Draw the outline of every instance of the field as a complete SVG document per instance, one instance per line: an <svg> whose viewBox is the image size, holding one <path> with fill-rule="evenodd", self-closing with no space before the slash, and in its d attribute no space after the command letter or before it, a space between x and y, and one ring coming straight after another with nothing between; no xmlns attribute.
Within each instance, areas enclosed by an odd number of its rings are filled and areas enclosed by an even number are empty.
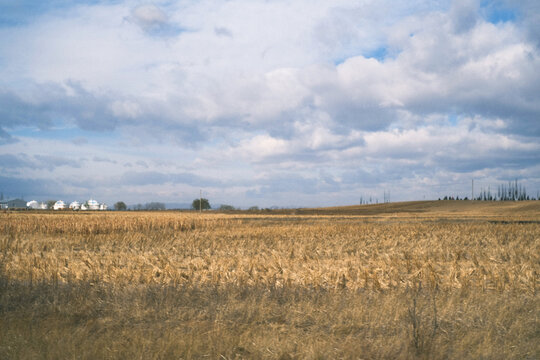
<svg viewBox="0 0 540 360"><path fill-rule="evenodd" d="M136 212L8 212L0 213L0 359L118 359L361 359L540 359L540 299L537 288L540 271L540 202L483 203L460 201L435 201L334 208L242 213Z"/></svg>

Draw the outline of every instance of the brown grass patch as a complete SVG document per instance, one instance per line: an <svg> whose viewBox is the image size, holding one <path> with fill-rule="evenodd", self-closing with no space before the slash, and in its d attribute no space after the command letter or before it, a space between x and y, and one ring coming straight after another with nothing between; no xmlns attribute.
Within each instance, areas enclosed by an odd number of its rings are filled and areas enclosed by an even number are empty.
<svg viewBox="0 0 540 360"><path fill-rule="evenodd" d="M540 270L540 229L535 211L501 211L500 207L491 214L469 209L452 217L451 210L424 211L423 215L403 213L365 216L343 213L331 215L148 213L2 213L0 219L0 358L254 358L282 359L301 358L501 358L539 358L539 302L537 287Z"/></svg>

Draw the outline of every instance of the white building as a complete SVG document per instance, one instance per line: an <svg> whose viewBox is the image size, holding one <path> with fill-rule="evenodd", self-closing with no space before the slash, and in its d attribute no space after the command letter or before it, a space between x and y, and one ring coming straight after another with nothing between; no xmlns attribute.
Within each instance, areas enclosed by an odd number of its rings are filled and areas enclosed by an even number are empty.
<svg viewBox="0 0 540 360"><path fill-rule="evenodd" d="M80 210L84 210L82 211L88 210L88 206L86 204L82 204L80 207Z"/></svg>
<svg viewBox="0 0 540 360"><path fill-rule="evenodd" d="M100 204L95 200L91 199L87 201L87 205L89 210L100 210Z"/></svg>
<svg viewBox="0 0 540 360"><path fill-rule="evenodd" d="M66 204L61 200L57 200L53 206L53 209L56 210L62 210L66 208Z"/></svg>
<svg viewBox="0 0 540 360"><path fill-rule="evenodd" d="M48 208L48 207L47 203L43 202L38 202L34 200L27 202L26 207L27 205L27 208L39 210L47 210Z"/></svg>
<svg viewBox="0 0 540 360"><path fill-rule="evenodd" d="M40 205L37 201L33 200L26 203L27 208L34 209L40 209Z"/></svg>
<svg viewBox="0 0 540 360"><path fill-rule="evenodd" d="M107 210L108 206L104 203L102 203L101 205L100 203L99 210Z"/></svg>
<svg viewBox="0 0 540 360"><path fill-rule="evenodd" d="M74 201L70 203L69 208L72 210L80 210L81 206L79 202L78 201Z"/></svg>

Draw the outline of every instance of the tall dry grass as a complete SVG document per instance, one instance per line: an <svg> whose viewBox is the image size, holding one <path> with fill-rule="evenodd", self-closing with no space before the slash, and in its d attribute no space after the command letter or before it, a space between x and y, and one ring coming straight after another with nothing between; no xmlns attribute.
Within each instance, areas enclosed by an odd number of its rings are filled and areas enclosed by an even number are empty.
<svg viewBox="0 0 540 360"><path fill-rule="evenodd" d="M169 213L124 213L52 214L0 213L0 358L266 358L270 359L303 358L539 358L539 303L537 290L540 267L540 229L538 222L480 219L401 216L318 216Z"/></svg>

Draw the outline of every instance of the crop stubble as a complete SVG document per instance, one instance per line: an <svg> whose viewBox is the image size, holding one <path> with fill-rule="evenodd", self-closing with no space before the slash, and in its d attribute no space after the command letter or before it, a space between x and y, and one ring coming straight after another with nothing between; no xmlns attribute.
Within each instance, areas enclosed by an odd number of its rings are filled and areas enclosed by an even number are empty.
<svg viewBox="0 0 540 360"><path fill-rule="evenodd" d="M128 212L120 213L0 213L1 304L0 357L20 358L59 353L71 357L199 358L204 356L234 358L444 358L475 357L498 358L538 358L539 323L538 276L540 269L540 228L535 219L526 221L485 217L397 216L227 214L155 212ZM51 345L61 337L65 345Z"/></svg>

